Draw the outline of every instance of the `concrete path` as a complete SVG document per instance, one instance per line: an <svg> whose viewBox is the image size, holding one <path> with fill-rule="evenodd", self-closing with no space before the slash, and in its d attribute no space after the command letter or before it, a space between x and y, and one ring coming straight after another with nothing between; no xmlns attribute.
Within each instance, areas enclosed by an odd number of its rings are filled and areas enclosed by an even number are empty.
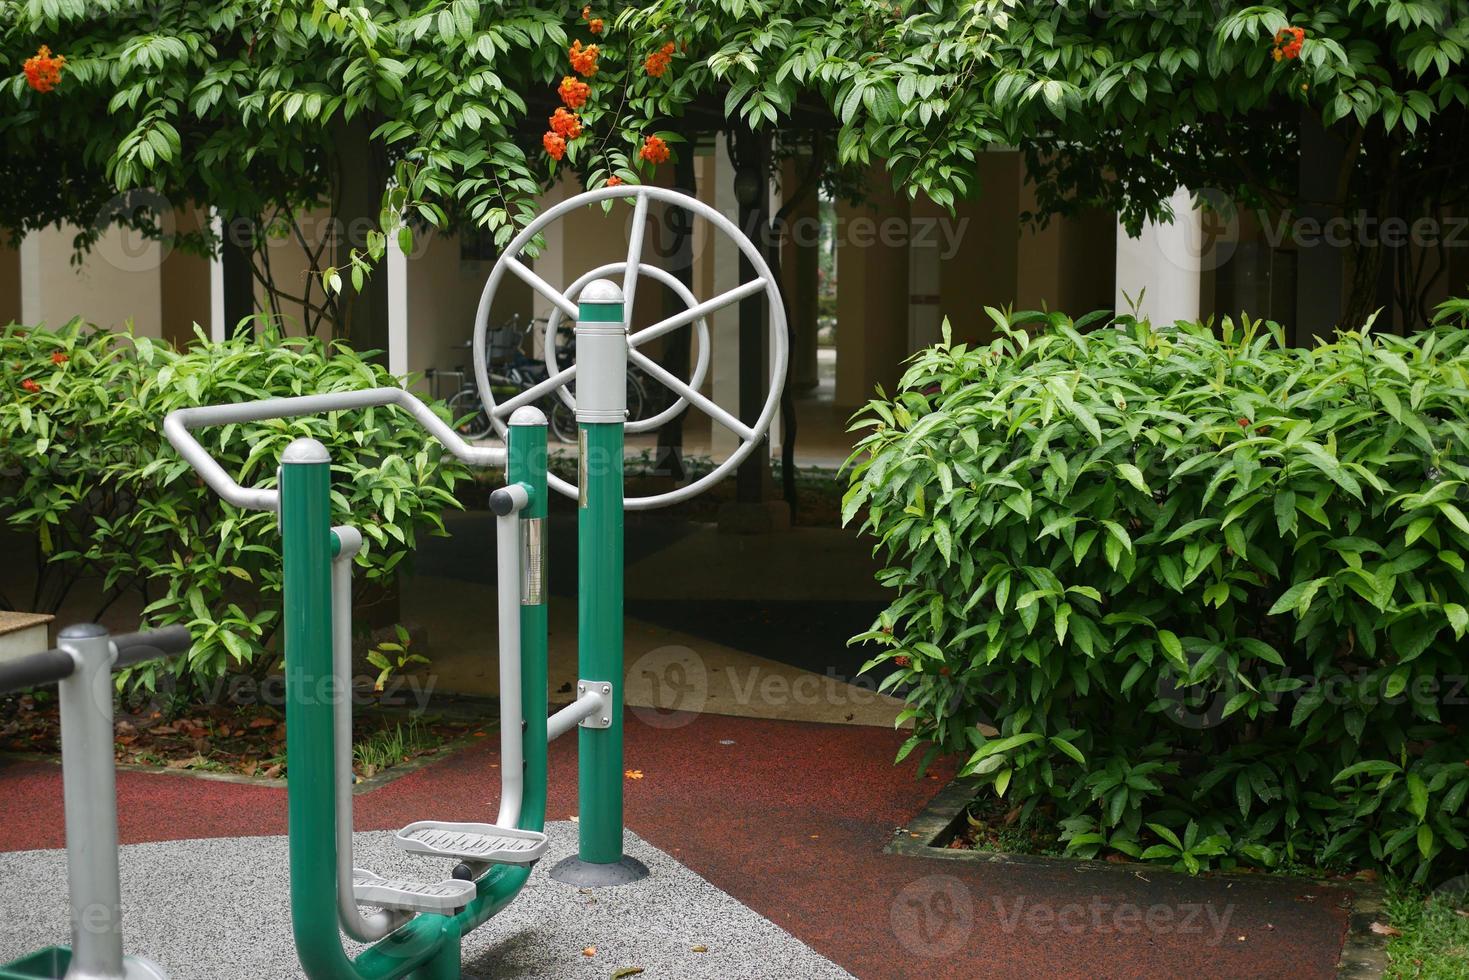
<svg viewBox="0 0 1469 980"><path fill-rule="evenodd" d="M890 764L904 733L879 728L706 715L640 716L630 711L625 756L627 825L632 834L835 964L864 980L922 977L1123 978L1187 977L1196 980L1248 977L1333 978L1349 920L1341 890L1273 875L1188 878L1149 868L1070 863L1012 865L884 854L894 832L922 810L952 774L944 768L918 780L913 763ZM123 843L210 837L273 836L285 831L285 795L282 789L124 771L117 777ZM357 830L384 831L415 819L484 820L493 810L498 761L494 738L357 797ZM60 773L56 766L0 760L0 851L61 846ZM771 956L793 948L710 890L686 916L729 929L708 947L730 949L745 936L770 936L739 951L729 977L763 976ZM552 744L549 817L565 821L576 814L575 742L565 738ZM524 898L511 908L512 923L581 913L551 900ZM0 865L0 891L14 907L36 901L32 884L12 885L10 865ZM179 845L177 864L199 883L219 874L219 864L184 857L193 845ZM224 918L217 924L258 942L256 922L284 911L252 908L244 923ZM524 939L531 959L545 955L550 936L591 945L551 922L542 938ZM486 937L519 964L515 933L492 922ZM644 946L616 946L616 959L654 955ZM644 977L682 977L680 960ZM596 932L620 920L577 919ZM599 961L597 976L610 977L615 964ZM818 976L800 967L773 976Z"/></svg>
<svg viewBox="0 0 1469 980"><path fill-rule="evenodd" d="M626 850L650 867L651 877L630 886L591 893L563 886L539 870L507 910L464 939L462 964L465 978L604 980L619 968L642 967L646 977L844 980L850 974L653 846L629 834ZM130 845L121 849L125 949L165 967L173 980L254 980L302 977L291 936L287 838L267 837L201 839ZM68 941L65 857L61 850L0 853L0 964L44 945L65 945ZM383 874L423 875L431 869L447 874L449 863L410 857L394 846L387 831L355 834L353 863ZM548 826L550 845L542 869L575 852L575 824L559 821ZM349 956L363 947L348 942Z"/></svg>

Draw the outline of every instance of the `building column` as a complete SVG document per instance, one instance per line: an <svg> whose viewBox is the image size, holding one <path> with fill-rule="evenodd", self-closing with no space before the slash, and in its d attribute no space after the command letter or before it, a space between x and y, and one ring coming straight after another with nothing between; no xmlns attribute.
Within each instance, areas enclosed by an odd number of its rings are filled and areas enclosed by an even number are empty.
<svg viewBox="0 0 1469 980"><path fill-rule="evenodd" d="M712 389L710 396L715 403L727 408L737 407L739 398L739 310L737 305L728 305L716 312L709 318L712 346L711 375ZM738 224L739 211L734 192L734 166L730 157L727 135L722 132L716 135L711 184L713 206L732 222ZM713 234L712 287L706 296L720 295L737 287L739 273L739 259L737 245L721 234ZM738 439L721 425L711 422L711 454L717 459L727 456L737 448Z"/></svg>
<svg viewBox="0 0 1469 980"><path fill-rule="evenodd" d="M1200 314L1203 241L1201 216L1192 204L1192 196L1186 188L1178 188L1169 200L1175 216L1170 223L1146 222L1139 237L1133 239L1119 222L1116 231L1116 279L1115 308L1119 314L1128 313L1137 305L1139 316L1148 318L1158 327L1179 320L1197 320Z"/></svg>
<svg viewBox="0 0 1469 980"><path fill-rule="evenodd" d="M876 168L869 174L867 202L857 206L840 201L837 210L837 256L838 308L836 340L838 350L835 404L841 409L855 409L874 397L874 387L881 384L890 394L902 371L902 363L909 352L909 315L910 305L908 237L904 231L910 218L907 198L893 193L889 176Z"/></svg>
<svg viewBox="0 0 1469 980"><path fill-rule="evenodd" d="M407 258L399 246L397 234L388 236L384 261L387 280L386 288L387 302L387 365L389 373L402 381L408 374L408 291Z"/></svg>
<svg viewBox="0 0 1469 980"><path fill-rule="evenodd" d="M782 289L791 318L791 365L789 380L797 392L809 391L819 383L818 364L819 294L820 188L813 187L803 190L805 196L786 217L781 244ZM783 169L781 186L796 191L801 172L806 169L807 160L786 160Z"/></svg>

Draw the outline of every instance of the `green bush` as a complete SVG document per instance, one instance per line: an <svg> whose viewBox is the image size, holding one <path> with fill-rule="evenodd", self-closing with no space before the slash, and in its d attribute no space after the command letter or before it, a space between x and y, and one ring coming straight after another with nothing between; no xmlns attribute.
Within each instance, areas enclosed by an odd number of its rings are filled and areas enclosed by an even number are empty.
<svg viewBox="0 0 1469 980"><path fill-rule="evenodd" d="M0 403L0 516L17 529L38 532L42 575L31 605L54 609L82 576L101 577L104 606L130 590L142 595L151 624L185 623L195 643L179 669L189 679L208 682L232 669L271 670L277 662L271 644L280 620L281 560L275 514L240 510L221 502L161 436L165 414L180 407L398 384L392 376L341 345L302 339L204 341L179 352L144 338L92 330L76 320L55 331L12 324L0 336L5 398ZM198 439L244 485L273 485L280 453L294 437L309 435L321 440L333 455L333 517L361 528L365 545L356 560L358 601L382 593L422 532L442 531L442 509L457 505L451 490L465 472L458 462L395 408L383 408L198 430ZM144 667L135 681L151 688L160 667Z"/></svg>
<svg viewBox="0 0 1469 980"><path fill-rule="evenodd" d="M1101 317L1051 316L1032 334L993 310L999 337L984 347L944 343L915 356L895 396L870 402L855 425L870 429L858 443L843 515L876 535L896 597L863 639L886 648L868 666L895 661L885 685L903 692L916 731L902 752L963 753L962 773L1054 820L1071 853L1090 857L1107 850L1182 867L1378 864L1421 881L1463 865L1469 828L1469 659L1462 642L1469 620L1469 492L1469 332L1449 320L1413 339L1348 332L1310 349L1289 349L1274 323L1155 326L1127 319L1086 334Z"/></svg>

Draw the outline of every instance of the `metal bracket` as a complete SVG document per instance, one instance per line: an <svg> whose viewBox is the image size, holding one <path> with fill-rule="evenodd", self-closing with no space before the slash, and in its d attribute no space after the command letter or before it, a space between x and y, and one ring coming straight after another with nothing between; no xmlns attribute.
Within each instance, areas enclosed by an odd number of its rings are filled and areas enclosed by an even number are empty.
<svg viewBox="0 0 1469 980"><path fill-rule="evenodd" d="M610 681L598 681L578 680L577 687L578 700L588 696L599 697L602 701L600 708L578 722L579 727L591 729L607 729L611 727L613 699L613 687Z"/></svg>

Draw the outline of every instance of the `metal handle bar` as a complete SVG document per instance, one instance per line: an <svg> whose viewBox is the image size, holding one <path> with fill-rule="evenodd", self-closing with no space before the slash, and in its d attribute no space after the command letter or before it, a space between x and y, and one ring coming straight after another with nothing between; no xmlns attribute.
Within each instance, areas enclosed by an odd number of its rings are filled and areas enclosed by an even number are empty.
<svg viewBox="0 0 1469 980"><path fill-rule="evenodd" d="M77 667L71 654L61 649L50 649L0 664L0 694L60 681L72 675ZM190 633L184 626L171 626L158 630L126 634L111 638L118 655L112 667L123 667L144 661L186 652L191 643Z"/></svg>
<svg viewBox="0 0 1469 980"><path fill-rule="evenodd" d="M76 665L71 656L64 651L54 649L28 655L0 665L0 693L7 693L63 680L74 672Z"/></svg>
<svg viewBox="0 0 1469 980"><path fill-rule="evenodd" d="M176 450L225 501L243 509L274 511L279 508L279 493L274 489L241 487L190 433L190 429L374 407L396 406L404 410L456 457L471 465L504 466L506 452L503 448L473 446L460 436L416 396L402 388L382 387L370 389L271 399L252 402L193 407L174 410L165 419L164 434Z"/></svg>
<svg viewBox="0 0 1469 980"><path fill-rule="evenodd" d="M112 641L117 650L117 657L114 663L114 668L129 666L145 661L184 653L191 647L192 640L188 629L180 624L156 630L131 633L113 637Z"/></svg>

